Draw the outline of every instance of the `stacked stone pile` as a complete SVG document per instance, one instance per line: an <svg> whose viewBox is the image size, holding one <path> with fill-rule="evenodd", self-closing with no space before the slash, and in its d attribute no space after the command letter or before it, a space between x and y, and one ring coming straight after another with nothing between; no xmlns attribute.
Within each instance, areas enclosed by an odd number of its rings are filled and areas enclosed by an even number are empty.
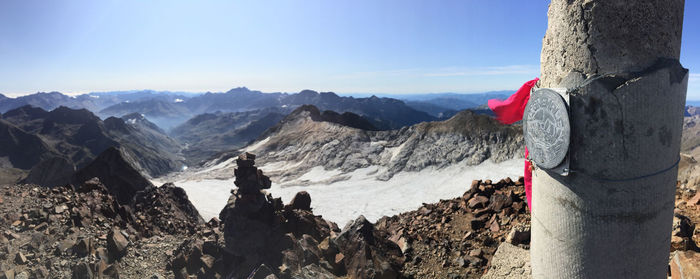
<svg viewBox="0 0 700 279"><path fill-rule="evenodd" d="M289 204L283 205L281 199L272 197L264 191L271 185L269 178L254 166L255 155L244 153L238 157L235 184L237 188L232 190L228 203L220 215L221 222L214 220L207 223L207 227L188 239L174 251L169 265L176 278L334 278L344 276L352 278L399 278L401 252L397 245L387 239L385 235L362 216L349 224L341 231L336 224L325 220L311 211L311 196L305 192L299 192Z"/></svg>

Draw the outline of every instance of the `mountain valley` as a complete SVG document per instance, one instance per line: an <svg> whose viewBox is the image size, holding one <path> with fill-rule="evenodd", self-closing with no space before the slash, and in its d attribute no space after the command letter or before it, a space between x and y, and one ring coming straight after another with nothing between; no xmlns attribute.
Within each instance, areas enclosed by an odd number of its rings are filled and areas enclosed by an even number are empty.
<svg viewBox="0 0 700 279"><path fill-rule="evenodd" d="M269 94L238 87L226 93L191 95L141 92L115 103L94 100L120 99L108 94L76 99L71 106L89 105L100 110L96 114L85 108L57 106L49 110L27 104L0 113L0 253L0 277L57 278L148 278L152 276L170 278L240 278L270 275L279 278L478 278L498 275L498 250L526 254L529 247L529 218L522 185L524 143L521 125L501 125L478 106L472 110L441 110L440 100L403 101L378 97L358 98L306 91L295 94ZM697 131L698 109L686 108L672 251L693 251L700 243L699 216L696 206L700 206ZM52 93L57 103L70 101ZM36 105L50 106L27 97ZM421 105L427 111L416 113Z"/></svg>

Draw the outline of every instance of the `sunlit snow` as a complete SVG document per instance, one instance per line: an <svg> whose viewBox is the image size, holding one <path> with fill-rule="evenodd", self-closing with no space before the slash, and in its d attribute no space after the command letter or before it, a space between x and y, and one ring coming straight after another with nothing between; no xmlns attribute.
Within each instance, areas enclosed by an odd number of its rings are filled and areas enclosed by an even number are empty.
<svg viewBox="0 0 700 279"><path fill-rule="evenodd" d="M443 199L459 197L469 188L473 179L488 179L497 180L507 177L515 179L523 174L523 159L514 159L497 164L489 161L476 166L470 166L459 164L440 169L430 167L418 172L400 172L387 181L379 181L375 179L377 173L382 173L380 167L373 166L348 173L349 179L328 184L314 184L310 186L297 186L286 183L284 187L274 183L269 191L275 197L282 197L283 202L288 203L298 191L307 191L311 194L314 213L337 223L341 226L360 215L364 215L371 221L375 221L380 217L417 209L424 203L433 203ZM207 220L218 215L230 196L230 190L235 187L233 178L226 180L194 180L176 181L175 184L185 189L190 199L203 217ZM326 178L339 174L338 170L324 170L320 167L316 167L304 174L299 181L303 180L322 181ZM267 172L282 166L278 164L270 164L260 168Z"/></svg>

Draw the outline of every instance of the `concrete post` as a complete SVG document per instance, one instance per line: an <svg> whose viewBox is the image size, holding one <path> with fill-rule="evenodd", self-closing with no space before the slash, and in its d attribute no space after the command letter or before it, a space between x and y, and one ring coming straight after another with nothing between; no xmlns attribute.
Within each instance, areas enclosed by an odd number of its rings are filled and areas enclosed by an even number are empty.
<svg viewBox="0 0 700 279"><path fill-rule="evenodd" d="M571 175L564 177L539 169L533 172L533 197L531 263L534 278L666 278L669 252L676 179L688 73L679 62L684 0L552 0L548 11L549 25L543 43L541 58L542 87L570 87L571 146L570 151Z"/></svg>

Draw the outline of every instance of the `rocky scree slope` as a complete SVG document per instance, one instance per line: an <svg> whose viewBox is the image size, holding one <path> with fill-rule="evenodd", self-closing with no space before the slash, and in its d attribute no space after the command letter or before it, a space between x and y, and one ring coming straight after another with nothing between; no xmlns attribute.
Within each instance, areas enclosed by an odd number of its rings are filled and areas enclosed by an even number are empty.
<svg viewBox="0 0 700 279"><path fill-rule="evenodd" d="M174 252L169 265L176 278L186 278L193 275L200 278L470 278L479 278L488 268L489 260L500 243L505 241L526 248L529 242L529 229L521 180L515 182L507 178L494 184L490 181L473 181L473 188L462 197L425 205L417 210L381 219L373 224L361 216L349 223L341 230L335 224L313 214L311 197L305 192L299 192L289 204L284 205L280 199L267 194L263 189L269 187L269 180L256 168L250 153L237 157L236 184L228 203L219 216L222 221L211 220L200 233L189 238Z"/></svg>
<svg viewBox="0 0 700 279"><path fill-rule="evenodd" d="M258 141L244 149L261 155L260 164L274 163L279 164L286 163L294 167L268 169L268 174L279 183L295 179L317 166L323 166L326 170L338 169L345 173L372 166L380 166L377 178L385 180L390 179L394 174L404 171L418 171L431 166L439 168L457 164L476 165L488 159L498 162L522 156L523 152L523 140L521 126L506 126L487 116L464 110L446 121L426 122L396 130L384 131L375 131L360 129L330 121L318 118L318 110L311 106L303 106L294 111L260 137ZM233 165L209 173L212 177L225 177L230 173ZM210 162L209 166L219 164L231 155ZM367 127L362 124L353 124L357 127Z"/></svg>
<svg viewBox="0 0 700 279"><path fill-rule="evenodd" d="M167 260L167 256L162 249L174 249L182 236L194 234L202 220L182 189L167 184L157 188L151 187L137 193L134 199L121 204L98 179L90 179L75 189L68 187L59 187L48 189L29 184L0 186L0 278L149 278L152 274L169 275L164 264Z"/></svg>
<svg viewBox="0 0 700 279"><path fill-rule="evenodd" d="M34 185L5 185L0 187L0 277L43 278L199 278L479 278L491 269L495 251L504 246L529 249L529 217L524 200L523 180L473 181L466 192L460 197L424 205L413 211L382 218L373 224L361 216L340 229L337 225L313 214L312 199L307 192L299 192L288 205L266 193L271 181L256 167L252 153L237 157L236 186L219 217L204 224L182 189L169 184L140 191L128 202L120 203L98 179L89 180L75 189L61 187L45 190ZM700 257L697 247L700 241L700 193L681 185L677 190L672 246L673 255L670 270L688 270L694 259ZM500 278L491 274L489 278Z"/></svg>

